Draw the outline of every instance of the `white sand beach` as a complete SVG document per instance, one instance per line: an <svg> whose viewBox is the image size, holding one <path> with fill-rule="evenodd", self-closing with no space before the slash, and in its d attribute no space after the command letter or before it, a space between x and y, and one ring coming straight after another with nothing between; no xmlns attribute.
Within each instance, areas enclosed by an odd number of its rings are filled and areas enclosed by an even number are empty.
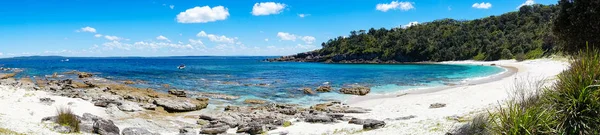
<svg viewBox="0 0 600 135"><path fill-rule="evenodd" d="M520 62L512 60L506 60L486 62L470 61L464 61L442 62L448 64L470 64L487 65L494 64L505 67L512 67L517 70L511 74L498 75L485 81L481 81L477 84L471 83L476 81L472 81L445 88L440 88L402 91L398 93L385 95L370 95L362 97L351 98L346 101L351 106L373 109L370 113L360 114L346 114L363 119L385 120L386 124L384 128L362 132L362 126L345 123L327 124L314 124L292 121L293 125L289 127L281 127L268 133L274 134L287 133L292 135L351 134L362 134L369 135L380 134L384 135L391 134L443 134L463 123L459 122L453 118L466 119L478 113L484 113L509 97L509 89L515 82L516 78L543 79L553 81L556 75L568 67L567 62L550 59L537 59ZM56 115L56 109L62 106L68 106L78 115L89 113L103 117L115 118L109 109L95 106L90 102L80 99L54 96L42 91L36 91L4 86L0 86L0 127L25 134L60 134L50 130L49 126L39 121L44 117ZM131 126L148 126L138 123L126 123L126 121L114 121L121 129ZM49 97L56 101L51 105L41 104L38 98ZM176 134L174 130L167 131L160 129L153 129L149 126L151 131L163 134ZM429 105L436 103L444 103L445 107L430 109Z"/></svg>
<svg viewBox="0 0 600 135"><path fill-rule="evenodd" d="M383 120L387 123L384 128L367 131L362 131L362 126L344 123L330 124L312 124L301 122L297 123L293 126L272 131L274 133L283 131L287 131L291 134L305 134L310 135L333 134L395 135L400 134L407 134L424 135L428 134L437 135L443 134L464 123L461 123L451 117L469 118L479 113L484 113L501 103L509 97L510 87L515 84L515 80L535 80L544 79L550 82L555 80L555 76L569 67L567 61L560 61L549 59L537 59L520 62L512 60L505 60L484 62L474 61L463 61L441 62L448 64L469 64L486 65L495 64L498 66L513 67L517 69L517 72L507 77L495 78L485 81L481 84L474 85L469 83L449 88L434 88L434 90L416 90L403 92L396 94L383 96L379 95L370 95L363 97L348 100L351 106L364 107L372 110L372 112L364 114L348 114L357 118ZM430 109L429 106L435 103L442 103L447 105L441 108ZM414 118L403 120L393 120L397 118L409 118L414 115ZM369 96L374 97L379 98L369 98Z"/></svg>

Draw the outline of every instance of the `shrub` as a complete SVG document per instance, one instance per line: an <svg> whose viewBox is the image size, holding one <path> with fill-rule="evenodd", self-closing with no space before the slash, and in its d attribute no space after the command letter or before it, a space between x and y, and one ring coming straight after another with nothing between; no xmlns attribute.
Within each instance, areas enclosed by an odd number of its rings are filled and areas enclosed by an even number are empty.
<svg viewBox="0 0 600 135"><path fill-rule="evenodd" d="M521 61L523 61L527 59L525 55L526 54L520 53L518 53L515 57L516 60L520 62Z"/></svg>
<svg viewBox="0 0 600 135"><path fill-rule="evenodd" d="M478 53L477 55L473 57L473 60L482 61L486 59L486 57L485 53Z"/></svg>
<svg viewBox="0 0 600 135"><path fill-rule="evenodd" d="M288 127L292 125L293 124L289 121L284 121L283 126L284 127Z"/></svg>
<svg viewBox="0 0 600 135"><path fill-rule="evenodd" d="M584 51L580 51L580 53L572 63L570 69L563 72L558 76L559 81L555 84L548 100L553 103L553 107L558 113L556 117L560 122L557 126L559 130L562 134L600 134L600 124L600 101L598 89L598 80L600 80L600 55L598 50L588 50Z"/></svg>
<svg viewBox="0 0 600 135"><path fill-rule="evenodd" d="M490 134L487 129L488 127L489 119L488 115L484 114L480 114L480 115L475 116L470 122L461 126L450 133L450 134L455 135L485 135Z"/></svg>
<svg viewBox="0 0 600 135"><path fill-rule="evenodd" d="M537 48L534 50L530 50L532 51L527 52L526 57L528 59L533 59L542 57L544 53L544 50L541 48Z"/></svg>
<svg viewBox="0 0 600 135"><path fill-rule="evenodd" d="M67 126L71 127L74 132L79 132L79 125L80 121L78 120L77 115L74 114L70 108L61 108L57 109L57 119L56 123L61 124L59 125Z"/></svg>

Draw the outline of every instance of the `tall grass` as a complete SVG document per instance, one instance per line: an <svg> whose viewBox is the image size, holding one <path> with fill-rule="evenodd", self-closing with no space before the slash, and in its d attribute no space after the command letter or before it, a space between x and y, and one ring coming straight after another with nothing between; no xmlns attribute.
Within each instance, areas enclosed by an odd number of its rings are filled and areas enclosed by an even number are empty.
<svg viewBox="0 0 600 135"><path fill-rule="evenodd" d="M550 92L548 100L553 105L553 109L557 111L558 113L556 118L561 122L556 126L560 133L565 134L599 134L600 128L600 92L598 92L598 80L600 80L600 52L597 50L586 50L580 52L576 60L571 63L570 69L565 71L558 76L559 81L554 85L553 90L555 91Z"/></svg>
<svg viewBox="0 0 600 135"><path fill-rule="evenodd" d="M74 132L78 132L80 131L79 124L80 122L76 115L74 114L70 108L62 107L57 109L57 118L56 123L57 123L64 126L70 126L73 131Z"/></svg>

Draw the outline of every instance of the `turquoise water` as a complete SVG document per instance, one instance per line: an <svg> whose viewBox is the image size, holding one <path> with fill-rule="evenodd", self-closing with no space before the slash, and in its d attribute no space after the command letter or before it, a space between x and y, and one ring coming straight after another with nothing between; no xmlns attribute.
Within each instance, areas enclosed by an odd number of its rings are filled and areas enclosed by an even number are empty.
<svg viewBox="0 0 600 135"><path fill-rule="evenodd" d="M223 93L243 97L236 101L242 101L247 98L258 98L275 102L292 103L314 103L323 101L343 99L348 96L335 92L323 93L313 96L304 94L300 88L306 87L315 88L326 83L337 89L348 85L357 84L372 87L372 94L381 94L414 88L442 86L447 83L457 83L465 79L488 76L504 71L504 69L492 66L468 65L422 64L333 64L311 63L281 62L270 63L260 61L268 57L175 57L135 58L72 58L67 62L60 61L67 58L49 57L0 59L0 66L7 67L22 68L24 73L19 76L41 76L50 75L55 72L64 72L74 70L97 73L99 77L108 78L112 80L141 80L147 83L133 85L138 87L151 88L161 91L168 91L160 85L167 84L175 88L194 91ZM175 68L181 64L185 64L186 68L182 70ZM263 84L266 86L260 86L256 84Z"/></svg>

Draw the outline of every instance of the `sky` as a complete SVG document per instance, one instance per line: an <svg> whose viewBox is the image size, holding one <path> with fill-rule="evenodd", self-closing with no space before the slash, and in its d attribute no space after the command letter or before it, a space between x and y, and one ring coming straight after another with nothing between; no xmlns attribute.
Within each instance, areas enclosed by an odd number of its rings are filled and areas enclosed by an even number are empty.
<svg viewBox="0 0 600 135"><path fill-rule="evenodd" d="M542 4L556 4L558 0L420 0L405 1L377 0L269 0L265 1L251 0L15 0L3 2L0 6L0 57L30 56L34 55L51 56L111 57L115 56L276 56L293 54L321 48L321 43L335 37L348 35L351 30L365 30L371 28L383 28L408 27L415 24L446 18L469 20L516 11L521 5Z"/></svg>

